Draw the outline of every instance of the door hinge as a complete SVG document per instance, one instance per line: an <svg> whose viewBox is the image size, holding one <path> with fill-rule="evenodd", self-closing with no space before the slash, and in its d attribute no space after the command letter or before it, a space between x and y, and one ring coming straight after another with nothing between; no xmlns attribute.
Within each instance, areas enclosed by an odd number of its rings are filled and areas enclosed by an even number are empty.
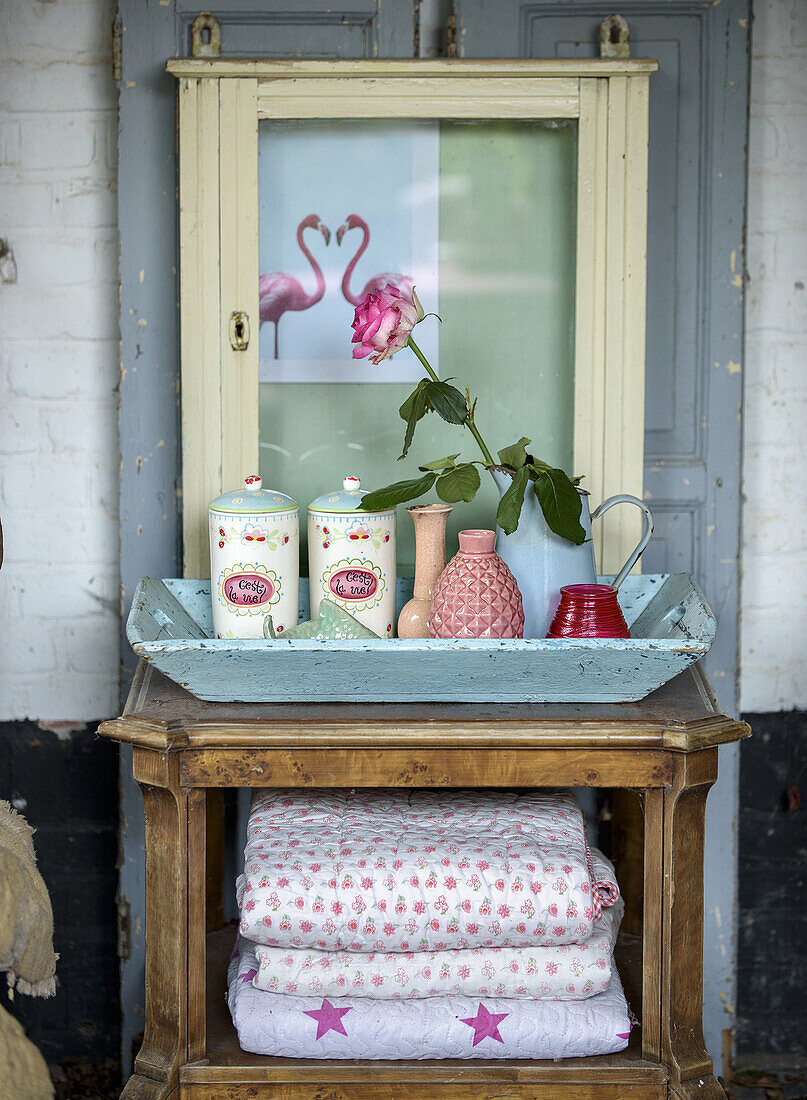
<svg viewBox="0 0 807 1100"><path fill-rule="evenodd" d="M113 21L112 28L112 70L113 80L117 82L121 81L122 77L121 57L122 49L122 26L120 16Z"/></svg>
<svg viewBox="0 0 807 1100"><path fill-rule="evenodd" d="M131 907L129 901L124 897L119 895L117 899L117 955L123 962L128 961L131 956Z"/></svg>

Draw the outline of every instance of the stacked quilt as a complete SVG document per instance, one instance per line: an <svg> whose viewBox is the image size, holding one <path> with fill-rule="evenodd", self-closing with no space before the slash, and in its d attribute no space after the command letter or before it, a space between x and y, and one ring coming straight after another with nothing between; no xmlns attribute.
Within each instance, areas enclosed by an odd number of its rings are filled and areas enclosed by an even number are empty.
<svg viewBox="0 0 807 1100"><path fill-rule="evenodd" d="M229 1004L242 1047L252 1052L294 1057L393 1059L400 1058L555 1058L616 1052L626 1047L630 1030L628 1010L612 957L622 909L612 865L587 843L583 814L569 791L268 790L255 793L249 821L244 873L237 881L241 931L229 970Z"/></svg>

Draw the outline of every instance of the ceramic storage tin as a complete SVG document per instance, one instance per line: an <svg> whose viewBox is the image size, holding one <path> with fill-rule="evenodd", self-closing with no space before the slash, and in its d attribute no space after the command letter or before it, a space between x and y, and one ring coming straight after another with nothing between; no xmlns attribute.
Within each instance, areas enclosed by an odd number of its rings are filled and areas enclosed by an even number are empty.
<svg viewBox="0 0 807 1100"><path fill-rule="evenodd" d="M218 638L264 638L263 623L266 613L271 614L277 636L298 623L299 581L299 510L297 502L283 492L262 488L261 478L255 475L244 478L244 489L223 493L209 505L211 561L211 589L214 635Z"/></svg>
<svg viewBox="0 0 807 1100"><path fill-rule="evenodd" d="M360 503L366 492L361 490L358 477L344 477L342 488L322 495L308 506L308 541L311 617L317 618L321 597L326 596L344 608L382 638L391 638L395 619L396 562L396 510L372 513L360 511Z"/></svg>

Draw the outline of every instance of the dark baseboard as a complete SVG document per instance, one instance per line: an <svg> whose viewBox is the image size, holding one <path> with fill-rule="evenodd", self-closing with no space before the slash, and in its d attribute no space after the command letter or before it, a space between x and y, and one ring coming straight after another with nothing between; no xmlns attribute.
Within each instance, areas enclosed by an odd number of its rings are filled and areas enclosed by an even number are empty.
<svg viewBox="0 0 807 1100"><path fill-rule="evenodd" d="M59 1063L70 1057L98 1063L106 1059L119 1060L120 1028L120 988L117 931L116 893L118 878L118 745L97 737L96 723L43 728L35 722L0 722L0 797L10 800L36 831L34 839L39 869L48 888L53 909L55 949L60 955L57 971L57 996L46 999L16 995L11 1003L4 989L1 1002L23 1025L48 1062Z"/></svg>
<svg viewBox="0 0 807 1100"><path fill-rule="evenodd" d="M757 1051L791 1056L807 1053L807 711L742 715L752 728L753 736L741 745L740 769L738 977L736 1035L738 1061Z"/></svg>

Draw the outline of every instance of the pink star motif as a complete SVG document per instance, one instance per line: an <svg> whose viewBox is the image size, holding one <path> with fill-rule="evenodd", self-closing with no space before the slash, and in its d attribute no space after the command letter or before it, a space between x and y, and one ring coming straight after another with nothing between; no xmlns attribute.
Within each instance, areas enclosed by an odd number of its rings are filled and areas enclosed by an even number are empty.
<svg viewBox="0 0 807 1100"><path fill-rule="evenodd" d="M477 1046L484 1038L489 1037L501 1043L504 1043L497 1026L509 1015L508 1013L496 1014L490 1013L481 1002L478 1008L477 1016L473 1018L463 1019L461 1021L474 1029L473 1047Z"/></svg>
<svg viewBox="0 0 807 1100"><path fill-rule="evenodd" d="M305 1014L317 1020L317 1028L316 1041L331 1029L346 1036L347 1034L341 1019L347 1012L352 1011L350 1007L342 1009L335 1008L327 999L323 999L322 1007L318 1010L304 1010Z"/></svg>

